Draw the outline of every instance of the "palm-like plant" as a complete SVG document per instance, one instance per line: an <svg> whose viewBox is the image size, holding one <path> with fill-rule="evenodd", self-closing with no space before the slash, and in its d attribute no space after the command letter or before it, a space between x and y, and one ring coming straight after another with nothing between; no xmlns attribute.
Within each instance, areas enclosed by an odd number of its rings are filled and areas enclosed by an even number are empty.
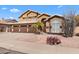
<svg viewBox="0 0 79 59"><path fill-rule="evenodd" d="M36 28L37 32L41 32L43 27L44 27L44 23L40 22L38 22L32 25Z"/></svg>

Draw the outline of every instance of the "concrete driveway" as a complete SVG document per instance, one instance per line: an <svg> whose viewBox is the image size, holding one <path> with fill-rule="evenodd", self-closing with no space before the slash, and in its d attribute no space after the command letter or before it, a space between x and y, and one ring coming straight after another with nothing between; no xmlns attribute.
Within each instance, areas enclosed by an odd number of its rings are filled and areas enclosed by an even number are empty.
<svg viewBox="0 0 79 59"><path fill-rule="evenodd" d="M41 42L38 38L37 40L38 36L35 34L33 34L29 33L31 34L25 33L0 33L0 47L1 47L11 50L18 51L24 53L37 54L49 54L47 53L51 54L54 53L52 54L57 53L70 53L68 54L73 53L79 53L79 48L75 48L65 47L60 45L56 45L52 46L45 44L42 43L42 39L41 38ZM41 43L37 42L40 41ZM24 40L26 41L21 41ZM44 34L44 36L45 36L45 35ZM39 35L39 37L40 37L40 36ZM44 43L45 43L45 42L44 41Z"/></svg>

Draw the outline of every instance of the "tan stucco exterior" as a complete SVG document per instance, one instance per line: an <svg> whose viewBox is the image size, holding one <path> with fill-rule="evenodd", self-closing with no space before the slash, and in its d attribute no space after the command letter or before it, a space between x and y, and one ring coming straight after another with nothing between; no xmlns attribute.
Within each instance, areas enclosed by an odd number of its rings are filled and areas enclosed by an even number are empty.
<svg viewBox="0 0 79 59"><path fill-rule="evenodd" d="M62 24L60 26L62 31L59 33L63 33L64 27L64 23L65 25L64 21L64 17L56 15L52 16L51 16L47 14L43 14L33 11L29 10L23 13L22 14L19 18L19 21L17 22L13 22L15 23L9 22L8 24L8 22L4 20L0 20L0 31L7 32L35 32L36 30L31 27L32 25L33 24L39 22L43 22L44 23L44 27L43 31L49 33L51 33L51 29L52 27L51 23L55 20L56 20ZM75 27L74 33L78 33L79 31L79 26ZM2 29L3 29L3 30L2 31Z"/></svg>
<svg viewBox="0 0 79 59"><path fill-rule="evenodd" d="M48 22L46 22L46 32L50 32L50 23Z"/></svg>
<svg viewBox="0 0 79 59"><path fill-rule="evenodd" d="M30 30L34 28L32 28L31 27L33 23L39 22L43 22L44 24L43 31L46 32L52 32L50 31L51 29L51 22L55 20L55 19L59 19L59 20L62 24L62 20L60 19L64 19L62 17L58 16L53 16L51 17L50 15L46 14L41 14L37 12L29 10L25 12L19 17L19 21L15 23L5 23L10 26L6 27L9 29L5 31L16 32L32 32L32 30ZM20 27L19 28L19 26L20 26ZM35 30L34 29L34 31L35 31Z"/></svg>

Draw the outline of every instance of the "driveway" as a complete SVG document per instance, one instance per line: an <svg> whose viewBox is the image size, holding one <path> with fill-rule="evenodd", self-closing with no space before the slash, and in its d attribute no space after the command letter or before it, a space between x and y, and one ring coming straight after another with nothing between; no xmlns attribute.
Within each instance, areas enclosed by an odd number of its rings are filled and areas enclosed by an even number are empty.
<svg viewBox="0 0 79 59"><path fill-rule="evenodd" d="M50 53L48 54L57 53L70 53L68 54L73 53L79 53L79 48L70 47L64 46L61 45L63 44L57 45L52 45L52 46L45 44L47 42L45 41L47 36L46 34L40 35L33 34L29 33L0 33L0 47L1 47L11 50L20 52L22 52L18 54L24 53L37 54L45 54Z"/></svg>

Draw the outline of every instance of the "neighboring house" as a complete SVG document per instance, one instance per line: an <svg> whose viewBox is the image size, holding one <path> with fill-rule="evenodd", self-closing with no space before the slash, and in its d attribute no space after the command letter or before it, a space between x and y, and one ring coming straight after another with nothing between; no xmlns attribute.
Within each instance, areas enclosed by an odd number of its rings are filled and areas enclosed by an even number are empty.
<svg viewBox="0 0 79 59"><path fill-rule="evenodd" d="M13 23L17 22L16 19L6 19L6 22L9 23Z"/></svg>
<svg viewBox="0 0 79 59"><path fill-rule="evenodd" d="M74 35L79 33L79 15L76 15L75 18L76 22L76 26L74 30Z"/></svg>
<svg viewBox="0 0 79 59"><path fill-rule="evenodd" d="M14 19L3 19L3 17L0 21L0 32L6 32L7 27L11 26L7 23L13 23L18 22Z"/></svg>
<svg viewBox="0 0 79 59"><path fill-rule="evenodd" d="M6 30L6 25L2 23L0 23L0 32L5 32Z"/></svg>

